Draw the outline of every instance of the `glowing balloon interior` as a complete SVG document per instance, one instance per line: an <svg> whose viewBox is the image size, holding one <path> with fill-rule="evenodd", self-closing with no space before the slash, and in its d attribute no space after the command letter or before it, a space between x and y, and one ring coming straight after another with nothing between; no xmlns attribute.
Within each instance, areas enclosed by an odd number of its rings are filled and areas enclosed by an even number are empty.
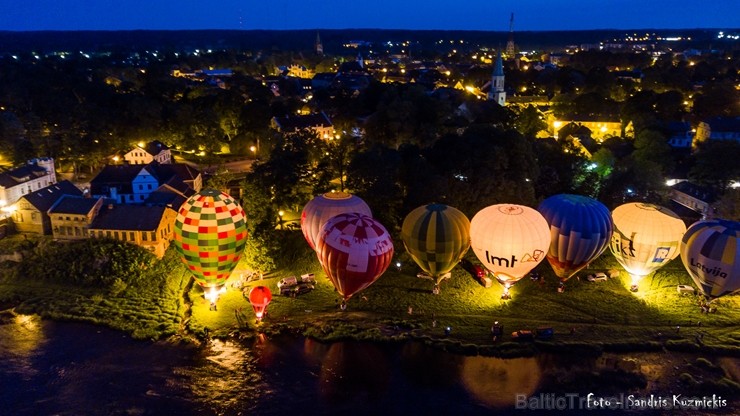
<svg viewBox="0 0 740 416"><path fill-rule="evenodd" d="M422 270L437 279L437 285L444 274L452 270L469 249L470 243L469 229L470 223L466 216L459 210L442 204L430 204L413 209L406 217L402 225L401 236L405 249Z"/></svg>
<svg viewBox="0 0 740 416"><path fill-rule="evenodd" d="M550 244L550 229L546 220L539 212L526 206L509 204L500 204L487 207L477 213L471 221L470 234L471 246L476 256L481 262L506 288L519 280L543 260Z"/></svg>
<svg viewBox="0 0 740 416"><path fill-rule="evenodd" d="M261 320L266 312L267 307L271 301L272 297L271 291L268 287L262 286L256 286L250 290L249 295L249 300L258 321Z"/></svg>
<svg viewBox="0 0 740 416"><path fill-rule="evenodd" d="M223 285L238 262L246 244L247 234L245 213L238 203L229 195L213 189L205 189L189 198L180 208L174 224L174 244L182 259L189 269L197 283L206 288L219 287Z"/></svg>
<svg viewBox="0 0 740 416"><path fill-rule="evenodd" d="M668 209L657 205L644 203L629 203L618 206L612 213L614 225L614 231L610 245L610 250L617 260L632 276L633 290L636 290L636 285L642 277L656 270L678 256L679 252L679 243L686 229L685 224L677 215Z"/></svg>
<svg viewBox="0 0 740 416"><path fill-rule="evenodd" d="M695 283L704 295L711 298L715 298L740 291L740 245L738 241L740 234L740 222L718 220L700 221L690 226L681 240L680 249L681 258L684 266Z"/></svg>
<svg viewBox="0 0 740 416"><path fill-rule="evenodd" d="M365 202L359 197L343 192L329 192L314 198L305 205L301 217L301 228L305 238L311 248L315 250L322 227L327 220L339 214L355 212L369 216L372 216L371 210Z"/></svg>
<svg viewBox="0 0 740 416"><path fill-rule="evenodd" d="M394 248L389 234L383 225L369 216L356 213L344 213L331 218L324 225L317 244L317 255L327 276L345 301L374 282L383 274L390 264L394 253Z"/></svg>
<svg viewBox="0 0 740 416"><path fill-rule="evenodd" d="M585 196L566 194L559 194L548 198L539 205L538 210L546 219L550 228L551 242L547 255L547 259L555 274L563 281L567 280L593 260L602 254L609 244L613 231L613 226L610 210L600 202Z"/></svg>

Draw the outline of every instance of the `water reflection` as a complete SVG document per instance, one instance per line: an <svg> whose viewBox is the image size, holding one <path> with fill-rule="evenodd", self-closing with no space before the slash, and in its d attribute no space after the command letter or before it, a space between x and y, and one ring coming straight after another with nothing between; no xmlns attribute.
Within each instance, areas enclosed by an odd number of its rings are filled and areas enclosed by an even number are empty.
<svg viewBox="0 0 740 416"><path fill-rule="evenodd" d="M401 353L401 368L405 377L420 387L433 388L441 388L453 386L458 382L464 358L463 356L452 355L438 349L433 349L420 343L408 343L402 346Z"/></svg>
<svg viewBox="0 0 740 416"><path fill-rule="evenodd" d="M342 402L375 400L382 397L387 388L391 372L387 357L383 353L377 345L367 343L347 342L331 344L321 366L319 390L321 397L328 402Z"/></svg>
<svg viewBox="0 0 740 416"><path fill-rule="evenodd" d="M25 379L29 379L39 372L32 365L31 360L35 350L41 348L46 339L41 329L39 317L34 315L15 315L8 313L3 315L5 325L0 325L0 351L2 351L2 357L6 364L3 369L7 368L15 371L18 377Z"/></svg>
<svg viewBox="0 0 740 416"><path fill-rule="evenodd" d="M531 357L525 358L503 359L499 358L475 356L464 357L462 368L461 380L466 389L475 399L488 406L497 408L514 407L517 394L532 395L537 389L540 384L542 373L536 358Z"/></svg>

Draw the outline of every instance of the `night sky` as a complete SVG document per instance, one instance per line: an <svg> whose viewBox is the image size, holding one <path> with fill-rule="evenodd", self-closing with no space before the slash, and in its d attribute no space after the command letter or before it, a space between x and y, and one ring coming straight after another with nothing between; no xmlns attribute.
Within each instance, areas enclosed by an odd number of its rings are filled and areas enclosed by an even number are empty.
<svg viewBox="0 0 740 416"><path fill-rule="evenodd" d="M669 28L740 28L740 0L468 0L464 1L332 0L299 1L293 0L222 0L216 1L184 0L0 0L0 30L26 31L31 30L224 29L332 29L355 28L508 31L510 13L515 13L514 30L555 30Z"/></svg>

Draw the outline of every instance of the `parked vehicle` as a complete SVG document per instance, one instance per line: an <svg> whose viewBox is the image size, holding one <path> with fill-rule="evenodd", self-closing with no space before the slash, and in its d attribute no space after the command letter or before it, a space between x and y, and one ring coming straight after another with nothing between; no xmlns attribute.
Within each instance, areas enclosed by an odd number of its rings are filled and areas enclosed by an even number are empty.
<svg viewBox="0 0 740 416"><path fill-rule="evenodd" d="M587 280L591 282L605 281L609 280L606 274L602 272L598 272L591 274L587 275Z"/></svg>
<svg viewBox="0 0 740 416"><path fill-rule="evenodd" d="M536 329L535 333L537 338L540 339L549 339L553 337L554 333L554 331L552 327L540 327Z"/></svg>
<svg viewBox="0 0 740 416"><path fill-rule="evenodd" d="M280 291L284 287L289 287L297 285L298 281L298 280L295 275L281 279L282 280L278 281L277 286Z"/></svg>
<svg viewBox="0 0 740 416"><path fill-rule="evenodd" d="M680 294L686 293L693 294L695 293L695 289L691 286L687 285L678 285L677 288L677 292Z"/></svg>
<svg viewBox="0 0 740 416"><path fill-rule="evenodd" d="M488 277L487 272L481 265L475 264L466 259L462 259L460 262L461 267L469 273L479 283L486 288L491 287L492 283L492 279Z"/></svg>
<svg viewBox="0 0 740 416"><path fill-rule="evenodd" d="M313 273L307 273L309 274L304 274L300 276L301 278L301 282L306 283L315 283L316 279L315 278L315 274Z"/></svg>
<svg viewBox="0 0 740 416"><path fill-rule="evenodd" d="M530 330L519 330L512 333L512 339L521 341L532 340L534 339L534 333Z"/></svg>
<svg viewBox="0 0 740 416"><path fill-rule="evenodd" d="M311 291L315 289L314 285L310 283L299 283L292 286L285 286L280 289L281 295L294 297Z"/></svg>

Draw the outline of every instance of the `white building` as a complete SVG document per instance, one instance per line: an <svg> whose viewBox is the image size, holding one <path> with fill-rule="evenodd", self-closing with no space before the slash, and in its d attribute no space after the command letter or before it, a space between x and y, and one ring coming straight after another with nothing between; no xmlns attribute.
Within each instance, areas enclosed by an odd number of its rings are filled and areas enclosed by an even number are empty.
<svg viewBox="0 0 740 416"><path fill-rule="evenodd" d="M12 206L23 196L29 193L46 187L54 184L57 182L53 158L36 158L28 161L26 165L8 170L0 173L0 209L6 213L12 211Z"/></svg>
<svg viewBox="0 0 740 416"><path fill-rule="evenodd" d="M154 161L160 164L168 164L172 163L172 158L170 149L165 145L158 141L152 141L143 146L138 146L128 152L123 156L124 160L130 164L148 164Z"/></svg>

